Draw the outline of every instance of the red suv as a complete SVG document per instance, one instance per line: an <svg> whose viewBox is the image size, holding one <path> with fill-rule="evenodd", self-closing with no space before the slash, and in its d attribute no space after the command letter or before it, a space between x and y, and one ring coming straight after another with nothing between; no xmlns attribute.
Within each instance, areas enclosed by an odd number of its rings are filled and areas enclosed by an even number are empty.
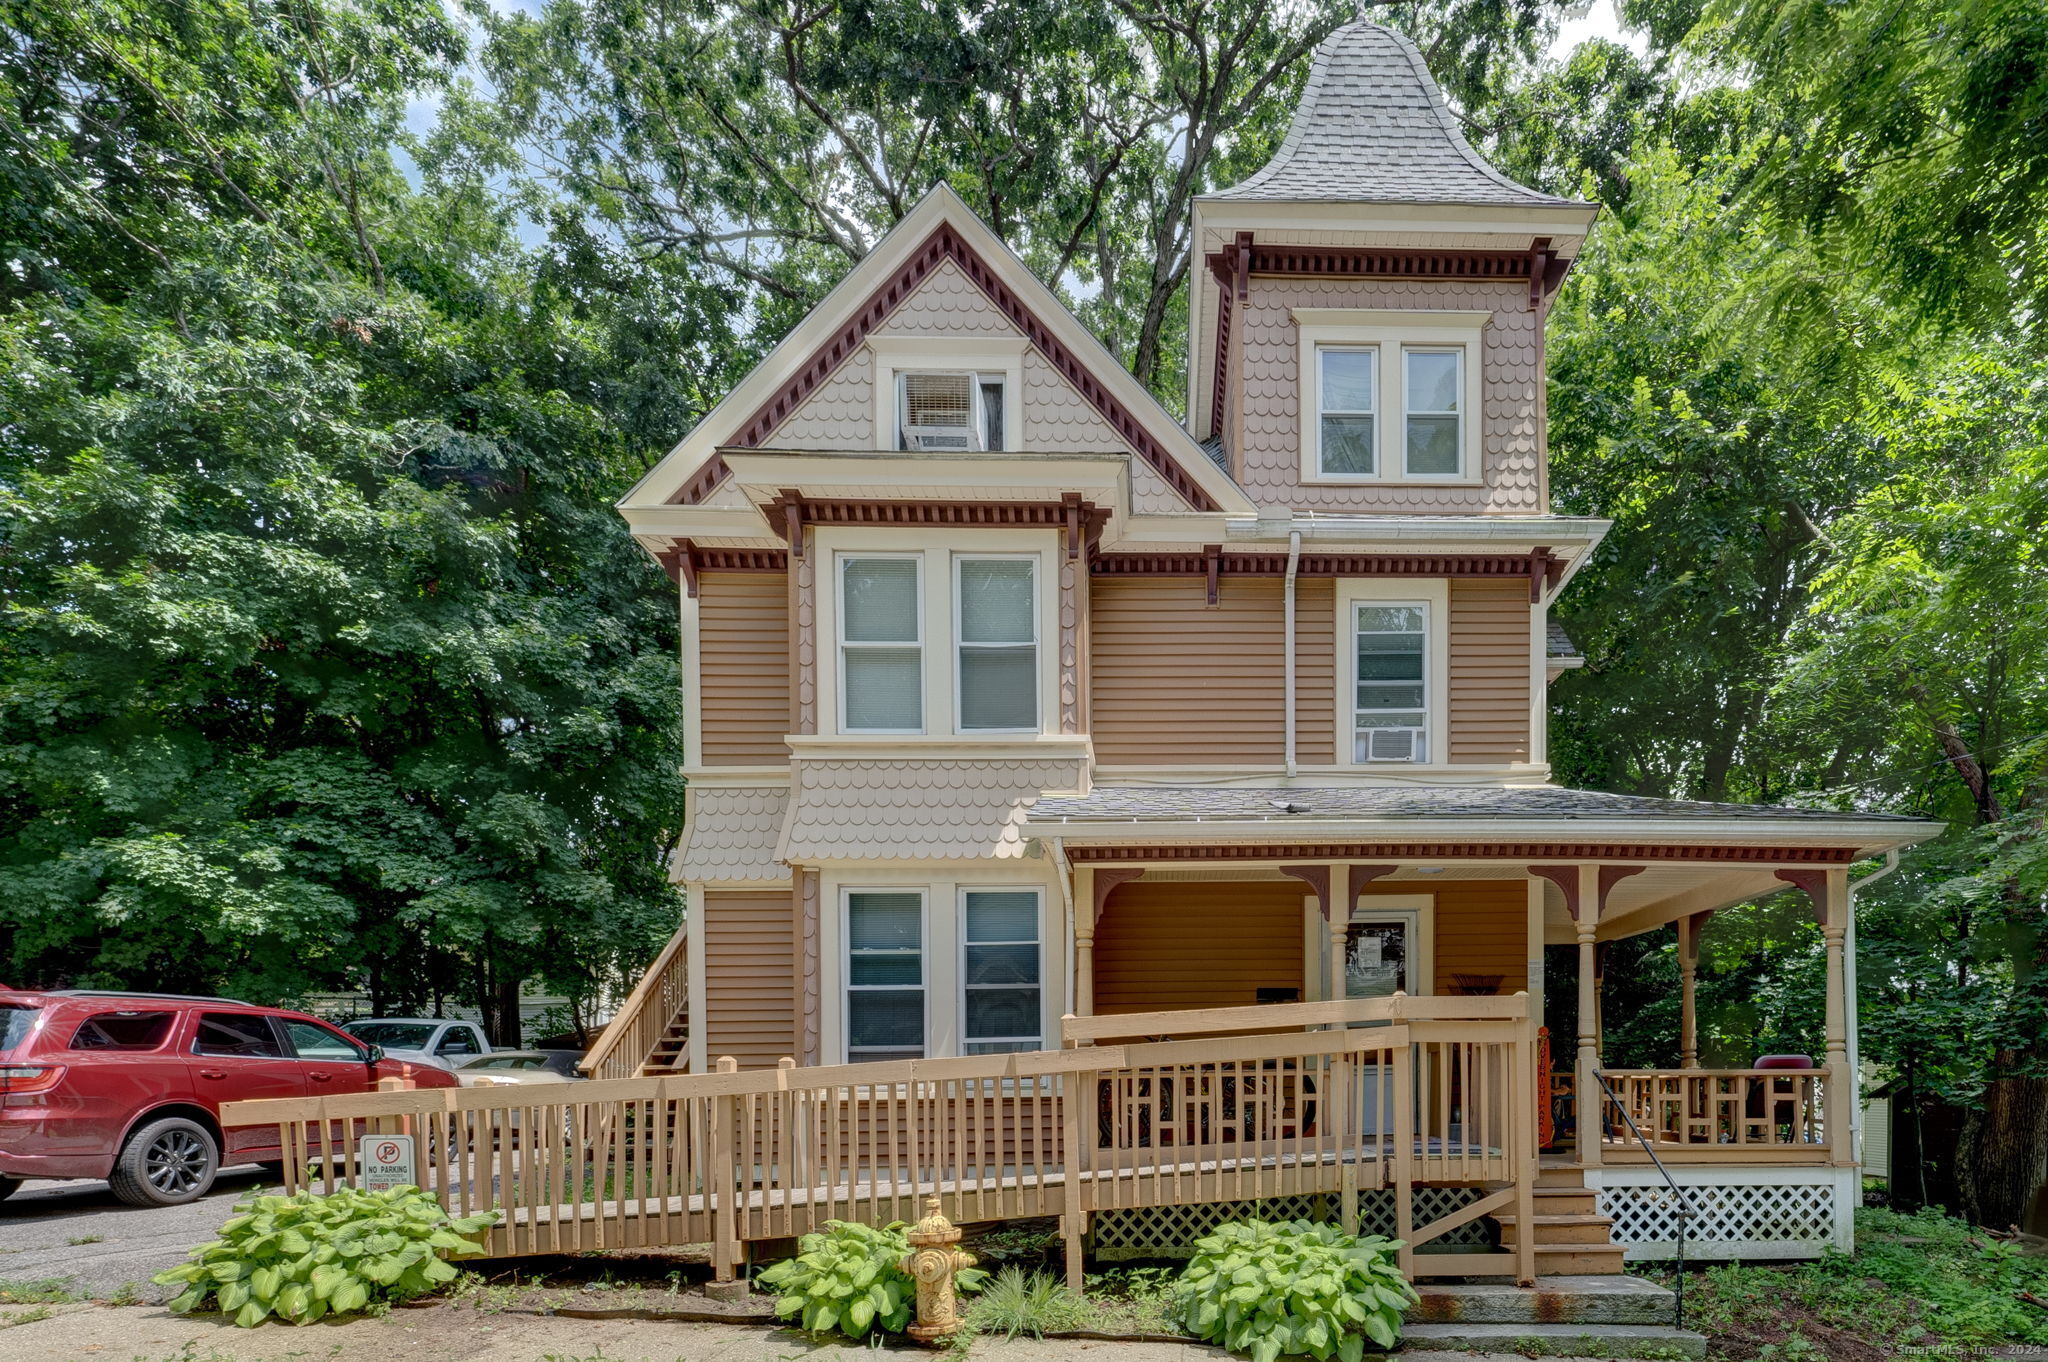
<svg viewBox="0 0 2048 1362"><path fill-rule="evenodd" d="M448 1071L393 1059L308 1015L217 998L85 991L0 992L0 1199L28 1178L105 1178L121 1201L144 1206L186 1203L206 1193L222 1165L279 1162L276 1126L221 1130L218 1106L227 1101L370 1091L381 1078L410 1078L418 1087L454 1087L458 1080Z"/></svg>

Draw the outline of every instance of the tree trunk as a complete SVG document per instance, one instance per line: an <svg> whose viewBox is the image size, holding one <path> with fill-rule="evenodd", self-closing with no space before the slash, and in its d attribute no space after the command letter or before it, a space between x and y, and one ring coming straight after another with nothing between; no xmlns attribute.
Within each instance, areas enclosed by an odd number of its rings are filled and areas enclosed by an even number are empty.
<svg viewBox="0 0 2048 1362"><path fill-rule="evenodd" d="M519 1048L522 1043L520 1008L520 979L508 974L501 974L496 983L496 1025L491 1032L493 1043L507 1048Z"/></svg>
<svg viewBox="0 0 2048 1362"><path fill-rule="evenodd" d="M1986 1088L1981 1105L1966 1116L1956 1158L1959 1197L1963 1214L1977 1224L2000 1230L2021 1224L2038 1189L2048 1182L2048 1078L2006 1078L1992 1081ZM1997 1056L1996 1068L2010 1068L2019 1057L2009 1052Z"/></svg>

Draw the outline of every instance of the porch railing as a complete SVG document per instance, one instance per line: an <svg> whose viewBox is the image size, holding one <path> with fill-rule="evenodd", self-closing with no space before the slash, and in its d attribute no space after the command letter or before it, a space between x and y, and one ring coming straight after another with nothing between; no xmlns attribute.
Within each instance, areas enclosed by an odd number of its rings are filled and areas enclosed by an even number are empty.
<svg viewBox="0 0 2048 1362"><path fill-rule="evenodd" d="M1335 1192L1354 1225L1359 1191L1392 1187L1409 1272L1491 1272L1533 1279L1531 1237L1510 1253L1417 1255L1414 1248L1510 1203L1529 1222L1535 1167L1533 1042L1520 998L1383 999L1070 1020L1069 1040L1102 1042L1121 1036L1204 1035L1002 1055L738 1072L728 1058L712 1073L516 1088L447 1089L224 1104L224 1125L278 1124L288 1189L332 1188L354 1179L357 1141L365 1133L414 1135L421 1183L455 1214L503 1208L489 1251L509 1255L708 1242L719 1276L735 1270L747 1242L802 1235L832 1218L877 1223L917 1218L920 1199L936 1194L960 1223L1059 1215L1074 1276L1089 1216L1102 1210ZM1481 1198L1431 1224L1414 1224L1415 1183L1493 1185Z"/></svg>
<svg viewBox="0 0 2048 1362"><path fill-rule="evenodd" d="M648 969L578 1066L596 1080L637 1077L687 1003L688 985L687 924L679 926L652 966Z"/></svg>
<svg viewBox="0 0 2048 1362"><path fill-rule="evenodd" d="M1825 1159L1830 1149L1824 1116L1827 1069L1677 1069L1673 1070L1603 1070L1603 1075L1615 1094L1615 1103L1667 1157L1739 1160L1752 1154L1778 1159L1800 1155ZM1611 1120L1603 1134L1604 1142L1623 1150L1629 1145L1627 1133Z"/></svg>

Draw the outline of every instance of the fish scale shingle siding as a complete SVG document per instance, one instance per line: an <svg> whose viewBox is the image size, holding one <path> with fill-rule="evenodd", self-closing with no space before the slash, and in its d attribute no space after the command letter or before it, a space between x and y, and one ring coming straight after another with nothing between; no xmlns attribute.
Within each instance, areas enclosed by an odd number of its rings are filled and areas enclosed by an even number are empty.
<svg viewBox="0 0 2048 1362"><path fill-rule="evenodd" d="M790 731L790 680L787 576L778 572L742 573L704 572L698 578L698 652L702 757L705 765L776 765L788 762L789 752L783 737Z"/></svg>
<svg viewBox="0 0 2048 1362"><path fill-rule="evenodd" d="M1527 284L1509 282L1257 280L1238 324L1241 369L1240 432L1236 445L1239 481L1255 503L1306 509L1414 513L1526 513L1544 510L1540 447L1543 356L1538 316L1528 308ZM1481 483L1456 485L1400 484L1303 485L1300 478L1302 440L1308 437L1303 415L1299 329L1292 316L1293 308L1350 308L1422 311L1491 310L1481 349Z"/></svg>
<svg viewBox="0 0 2048 1362"><path fill-rule="evenodd" d="M1526 584L1516 581L1453 580L1449 589L1449 760L1454 763L1510 764L1531 760L1532 620Z"/></svg>

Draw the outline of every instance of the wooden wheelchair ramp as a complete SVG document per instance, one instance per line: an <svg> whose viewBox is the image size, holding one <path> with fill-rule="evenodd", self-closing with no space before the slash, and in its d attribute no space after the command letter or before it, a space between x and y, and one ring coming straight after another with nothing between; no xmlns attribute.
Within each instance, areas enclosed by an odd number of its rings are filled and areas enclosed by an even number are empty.
<svg viewBox="0 0 2048 1362"><path fill-rule="evenodd" d="M878 1223L919 1218L922 1199L937 1194L959 1224L1059 1216L1070 1276L1078 1283L1088 1218L1099 1211L1332 1194L1354 1226L1360 1192L1393 1189L1406 1272L1535 1277L1529 1245L1496 1254L1417 1255L1415 1250L1470 1219L1512 1207L1527 1223L1536 1176L1534 1043L1524 996L1510 998L1396 998L1068 1019L1065 1049L986 1056L740 1072L726 1059L714 1073L602 1080L564 1085L425 1090L226 1104L223 1124L279 1126L288 1189L332 1189L356 1178L356 1142L365 1133L413 1135L422 1184L455 1214L502 1209L488 1249L500 1256L709 1242L719 1277L735 1272L747 1243L803 1235L834 1219ZM1413 1188L1434 1183L1486 1188L1480 1199L1431 1223L1415 1225Z"/></svg>

